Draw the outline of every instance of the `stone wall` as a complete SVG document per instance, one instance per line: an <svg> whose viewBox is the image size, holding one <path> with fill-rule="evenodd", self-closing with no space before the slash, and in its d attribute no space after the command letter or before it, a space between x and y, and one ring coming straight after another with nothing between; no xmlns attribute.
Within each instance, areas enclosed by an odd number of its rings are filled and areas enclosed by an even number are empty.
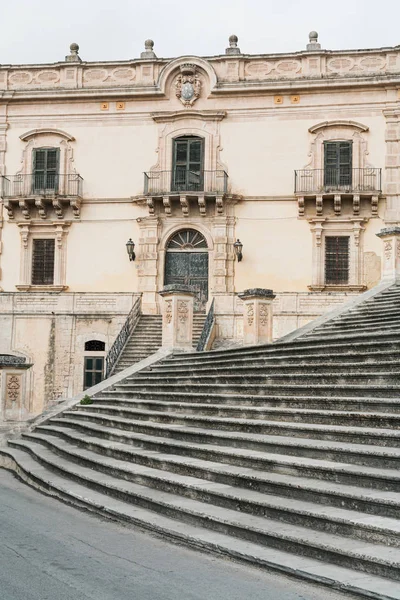
<svg viewBox="0 0 400 600"><path fill-rule="evenodd" d="M105 354L109 349L119 332L138 294L118 293L114 294L44 293L0 293L0 354L10 354L23 357L33 366L22 374L24 391L23 408L21 414L24 418L41 413L48 404L62 397L70 397L83 389L84 347L87 340L96 339L105 342ZM5 412L5 389L1 394L1 404L0 421Z"/></svg>

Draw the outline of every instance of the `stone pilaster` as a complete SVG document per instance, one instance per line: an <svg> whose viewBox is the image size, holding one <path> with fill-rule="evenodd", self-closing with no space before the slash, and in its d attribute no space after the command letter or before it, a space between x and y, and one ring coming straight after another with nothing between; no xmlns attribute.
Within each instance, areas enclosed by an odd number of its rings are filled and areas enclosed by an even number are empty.
<svg viewBox="0 0 400 600"><path fill-rule="evenodd" d="M385 169L384 173L385 189L383 190L386 197L386 206L385 219L386 223L400 223L400 111L395 109L384 111L386 122L385 140L386 144Z"/></svg>
<svg viewBox="0 0 400 600"><path fill-rule="evenodd" d="M162 318L162 347L180 351L193 351L193 346L192 342L193 336L193 319L194 293L193 289L189 286L177 284L173 284L165 286L159 294L163 297Z"/></svg>
<svg viewBox="0 0 400 600"><path fill-rule="evenodd" d="M255 345L259 344L272 343L273 335L273 308L272 304L275 297L272 290L268 289L255 288L253 289L248 289L238 295L243 300L243 341L244 345Z"/></svg>
<svg viewBox="0 0 400 600"><path fill-rule="evenodd" d="M383 256L382 281L400 281L400 227L397 226L386 228L381 230L377 235L383 242Z"/></svg>
<svg viewBox="0 0 400 600"><path fill-rule="evenodd" d="M151 216L143 219L139 222L140 234L138 249L138 291L142 293L142 309L144 314L158 314L158 308L157 294L158 254L159 230L159 217Z"/></svg>

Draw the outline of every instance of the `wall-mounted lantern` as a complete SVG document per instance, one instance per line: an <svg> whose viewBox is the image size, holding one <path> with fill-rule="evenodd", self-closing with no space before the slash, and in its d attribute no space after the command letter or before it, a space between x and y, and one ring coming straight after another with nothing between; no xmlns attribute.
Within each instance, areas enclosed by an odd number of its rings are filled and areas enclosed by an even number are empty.
<svg viewBox="0 0 400 600"><path fill-rule="evenodd" d="M238 238L237 240L233 245L238 262L242 261L243 255L242 253L243 245Z"/></svg>
<svg viewBox="0 0 400 600"><path fill-rule="evenodd" d="M135 244L132 240L131 237L126 244L126 247L129 258L130 261L134 261L136 257L134 250L135 246Z"/></svg>

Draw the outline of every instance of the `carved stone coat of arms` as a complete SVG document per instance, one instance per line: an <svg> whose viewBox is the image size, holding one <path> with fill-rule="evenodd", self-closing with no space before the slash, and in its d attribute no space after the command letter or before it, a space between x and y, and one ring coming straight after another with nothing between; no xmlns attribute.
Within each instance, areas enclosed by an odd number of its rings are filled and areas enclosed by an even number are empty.
<svg viewBox="0 0 400 600"><path fill-rule="evenodd" d="M181 72L178 76L175 83L176 95L179 98L183 105L187 107L192 106L199 97L201 93L201 82L197 72L196 71L196 65L181 65Z"/></svg>

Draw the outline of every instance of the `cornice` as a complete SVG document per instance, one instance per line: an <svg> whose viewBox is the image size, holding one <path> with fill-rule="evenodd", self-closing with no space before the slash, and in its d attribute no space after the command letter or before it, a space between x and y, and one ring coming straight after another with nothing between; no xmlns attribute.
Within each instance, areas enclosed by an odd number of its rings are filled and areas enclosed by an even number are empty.
<svg viewBox="0 0 400 600"><path fill-rule="evenodd" d="M171 112L172 111L159 112L151 113L152 119L157 123L164 123L177 121L183 119L192 119L204 121L220 121L226 117L226 111L200 110L180 110Z"/></svg>
<svg viewBox="0 0 400 600"><path fill-rule="evenodd" d="M355 129L357 129L362 132L366 132L370 129L366 126L357 122L349 120L333 120L322 122L309 128L309 133L315 133L320 130L331 127L349 127Z"/></svg>
<svg viewBox="0 0 400 600"><path fill-rule="evenodd" d="M24 134L19 137L23 141L28 141L29 139L38 135L53 134L57 135L64 138L68 141L73 141L76 139L69 134L61 130L54 128L40 128L31 130Z"/></svg>

